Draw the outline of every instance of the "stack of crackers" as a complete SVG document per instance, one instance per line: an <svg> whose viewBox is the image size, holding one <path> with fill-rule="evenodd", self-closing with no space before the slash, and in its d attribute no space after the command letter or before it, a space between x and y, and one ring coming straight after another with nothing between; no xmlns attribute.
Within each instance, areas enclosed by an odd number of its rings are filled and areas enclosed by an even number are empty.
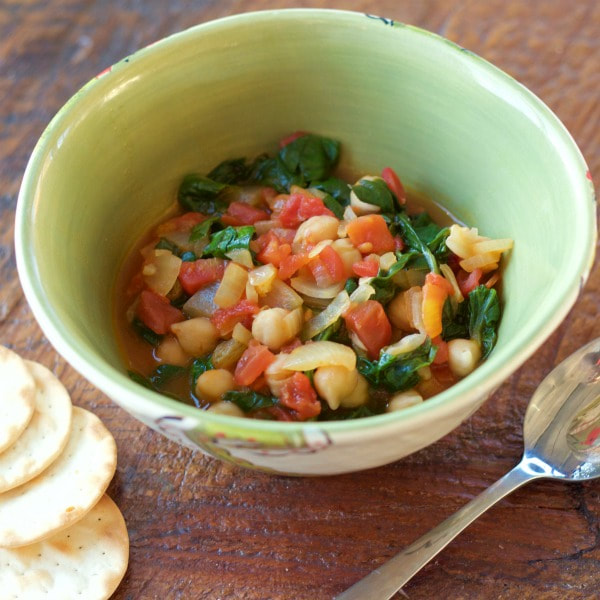
<svg viewBox="0 0 600 600"><path fill-rule="evenodd" d="M117 506L105 493L116 469L116 445L113 437L96 416L81 408L73 407L67 390L51 372L40 364L24 360L12 351L0 346L0 377L3 387L0 397L0 597L21 600L83 598L90 600L109 598L123 577L128 564L129 542L125 522Z"/></svg>

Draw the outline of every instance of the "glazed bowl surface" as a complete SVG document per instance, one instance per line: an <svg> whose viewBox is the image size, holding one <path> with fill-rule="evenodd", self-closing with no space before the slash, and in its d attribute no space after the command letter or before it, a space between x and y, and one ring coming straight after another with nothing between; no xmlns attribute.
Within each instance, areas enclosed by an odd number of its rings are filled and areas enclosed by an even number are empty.
<svg viewBox="0 0 600 600"><path fill-rule="evenodd" d="M564 126L542 102L515 80L474 54L434 34L396 22L344 11L291 9L244 14L206 23L162 40L120 61L88 83L61 109L40 138L25 173L17 207L16 244L18 270L28 302L48 339L76 370L136 418L178 442L241 465L279 473L315 475L355 471L389 463L437 441L474 412L494 390L536 350L566 316L591 268L596 232L593 190L585 162ZM502 316L496 348L480 368L442 394L404 411L350 421L287 423L234 418L208 413L143 388L128 378L113 328L114 281L124 259L143 233L172 209L180 180L187 172L207 172L223 159L275 151L278 138L295 130L313 131L342 141L341 169L367 174L392 165L409 188L442 204L457 218L492 238L513 238L516 245L503 264Z"/></svg>

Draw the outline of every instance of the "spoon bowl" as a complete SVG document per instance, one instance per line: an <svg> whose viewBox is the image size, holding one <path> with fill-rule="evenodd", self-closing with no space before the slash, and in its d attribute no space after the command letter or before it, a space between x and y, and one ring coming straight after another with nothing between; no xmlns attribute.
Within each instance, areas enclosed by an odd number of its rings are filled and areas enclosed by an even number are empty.
<svg viewBox="0 0 600 600"><path fill-rule="evenodd" d="M539 478L549 478L566 481L582 481L600 477L600 338L597 338L571 355L551 371L534 392L527 409L523 423L524 452L520 463L499 480L446 520L366 577L338 596L336 600L386 600L394 594L475 519L505 496L526 483Z"/></svg>
<svg viewBox="0 0 600 600"><path fill-rule="evenodd" d="M600 339L596 339L577 351L562 362L545 378L536 390L528 406L523 425L525 451L524 458L529 461L531 468L544 463L544 473L551 477L572 481L591 479L600 475Z"/></svg>

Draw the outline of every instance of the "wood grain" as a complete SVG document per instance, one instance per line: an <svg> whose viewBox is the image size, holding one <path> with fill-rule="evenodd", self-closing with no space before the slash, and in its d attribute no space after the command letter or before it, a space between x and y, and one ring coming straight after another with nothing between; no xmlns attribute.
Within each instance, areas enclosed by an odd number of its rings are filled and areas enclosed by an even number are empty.
<svg viewBox="0 0 600 600"><path fill-rule="evenodd" d="M326 599L334 596L459 508L514 465L521 454L521 419L531 393L550 368L586 342L600 335L600 267L597 263L575 307L545 345L466 423L436 444L395 464L365 472L329 478L301 479L274 477L234 468L175 445L129 417L70 368L53 350L38 328L23 297L16 274L13 246L13 218L20 180L33 146L53 114L80 86L102 69L149 42L197 23L234 13L280 7L282 3L267 0L108 2L99 0L2 0L0 12L0 342L54 370L71 392L74 402L97 413L114 435L119 449L119 469L109 491L124 512L131 539L130 568L114 597L118 599ZM476 522L405 587L410 600L430 598L592 598L600 596L600 485L536 482L508 497ZM436 31L499 65L539 95L562 119L581 148L596 178L600 177L600 4L594 0L533 2L502 0L347 1L343 2L296 1L293 6L342 8L378 14Z"/></svg>

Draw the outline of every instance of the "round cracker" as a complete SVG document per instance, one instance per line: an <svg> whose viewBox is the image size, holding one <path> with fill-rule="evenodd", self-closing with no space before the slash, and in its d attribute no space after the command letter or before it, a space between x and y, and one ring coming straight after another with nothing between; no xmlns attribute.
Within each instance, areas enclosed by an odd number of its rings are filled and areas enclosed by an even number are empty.
<svg viewBox="0 0 600 600"><path fill-rule="evenodd" d="M68 391L50 370L36 362L24 361L33 377L36 385L35 404L34 414L26 428L16 441L0 455L0 492L4 492L24 483L39 474L57 458L67 443L70 431L72 407Z"/></svg>
<svg viewBox="0 0 600 600"><path fill-rule="evenodd" d="M111 434L94 414L78 407L73 407L71 428L67 445L55 462L38 476L24 484L0 495L0 547L18 547L42 540L68 527L83 517L96 503L104 493L115 471L116 465L116 444Z"/></svg>
<svg viewBox="0 0 600 600"><path fill-rule="evenodd" d="M114 592L126 572L129 552L129 539L124 519L117 506L108 496L104 495L97 504L76 524L43 541L20 548L0 549L0 588L3 597L21 600L47 600L51 598L84 598L88 600L106 600Z"/></svg>
<svg viewBox="0 0 600 600"><path fill-rule="evenodd" d="M0 384L2 388L0 395L0 453L15 442L27 426L33 415L34 410L35 382L22 358L7 348L0 346Z"/></svg>

